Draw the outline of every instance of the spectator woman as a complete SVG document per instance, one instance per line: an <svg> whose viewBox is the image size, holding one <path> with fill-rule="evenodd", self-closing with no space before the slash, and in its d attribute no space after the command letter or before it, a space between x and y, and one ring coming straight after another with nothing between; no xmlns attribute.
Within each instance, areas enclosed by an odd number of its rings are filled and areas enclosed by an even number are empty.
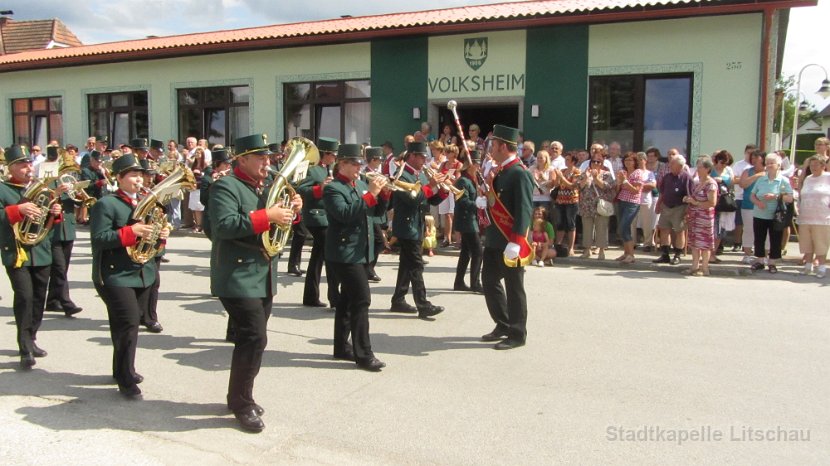
<svg viewBox="0 0 830 466"><path fill-rule="evenodd" d="M594 153L591 158L588 168L580 178L578 184L580 192L579 197L578 212L582 220L582 242L584 249L581 257L590 258L592 247L598 247L598 260L605 260L605 250L608 246L608 235L609 217L597 214L597 203L600 198L612 203L616 193L616 189L612 175L603 165L604 160L601 153Z"/></svg>
<svg viewBox="0 0 830 466"><path fill-rule="evenodd" d="M714 247L715 237L715 206L717 201L718 185L711 175L714 164L709 156L704 155L698 158L696 164L697 177L698 181L694 184L689 194L683 198L683 202L688 204L687 212L688 244L692 251L692 267L683 272L694 276L709 276L709 256Z"/></svg>
<svg viewBox="0 0 830 466"><path fill-rule="evenodd" d="M555 201L555 207L557 211L557 219L555 244L560 246L563 251L567 251L569 256L574 255L574 245L576 233L576 218L578 210L579 196L579 191L577 182L581 174L576 165L577 161L577 153L570 152L564 156L565 170L555 169L554 179L558 189Z"/></svg>
<svg viewBox="0 0 830 466"><path fill-rule="evenodd" d="M825 169L829 158L819 155L813 155L806 162L811 174L805 178L800 192L798 226L799 224L799 246L803 255L804 267L801 273L806 275L811 273L816 266L816 277L821 278L827 276L826 259L830 242L830 173Z"/></svg>
<svg viewBox="0 0 830 466"><path fill-rule="evenodd" d="M725 150L721 150L716 152L713 159L714 165L710 175L718 185L718 192L719 196L726 194L733 190L734 175L731 168L733 161L731 154ZM709 262L717 264L722 262L716 255L721 251L721 243L726 237L729 231L733 231L735 227L735 212L716 212L714 228L715 234L715 243L710 258Z"/></svg>
<svg viewBox="0 0 830 466"><path fill-rule="evenodd" d="M449 195L439 204L438 208L444 235L442 247L448 247L451 245L458 247L459 243L453 236L453 226L455 203L455 199L453 195ZM447 159L439 166L438 171L447 176L447 182L453 185L460 175L463 164L458 160L459 152L459 147L455 145L444 146L444 153Z"/></svg>
<svg viewBox="0 0 830 466"><path fill-rule="evenodd" d="M626 264L635 262L634 251L634 241L631 234L631 225L636 218L640 207L640 199L643 186L646 182L647 176L644 170L639 169L637 155L632 152L628 152L623 159L623 168L616 177L617 195L616 199L618 202L620 214L619 221L619 229L623 242L624 254L616 259Z"/></svg>
<svg viewBox="0 0 830 466"><path fill-rule="evenodd" d="M646 153L642 152L637 153L638 168L642 170L646 173L646 180L641 193L640 208L636 219L632 224L631 229L632 237L636 240L637 229L638 225L643 230L643 252L652 252L654 249L654 231L656 224L656 199L653 195L653 191L656 191L656 173L648 168L648 157Z"/></svg>
<svg viewBox="0 0 830 466"><path fill-rule="evenodd" d="M190 192L188 203L188 208L192 211L194 224L193 231L197 233L202 233L202 218L204 207L200 199L200 190L197 188ZM202 175L207 165L204 148L197 146L194 151L192 156L188 161L188 165L197 181L197 187L201 180Z"/></svg>
<svg viewBox="0 0 830 466"><path fill-rule="evenodd" d="M541 257L537 254L536 260L542 260L543 264L548 265L552 265L553 261L556 257L556 251L553 247L553 239L555 236L555 230L552 224L547 220L548 216L548 213L545 207L535 207L533 214L532 221L542 220L544 223L544 229L548 239L548 241L544 249L544 256Z"/></svg>
<svg viewBox="0 0 830 466"><path fill-rule="evenodd" d="M445 124L442 128L442 132L437 139L439 141L446 146L449 145L456 145L456 137L452 133L452 128L450 124Z"/></svg>
<svg viewBox="0 0 830 466"><path fill-rule="evenodd" d="M769 273L778 273L775 261L781 258L781 243L782 229L775 228L773 220L779 199L787 204L793 202L793 191L787 178L779 173L781 161L780 157L773 152L765 156L766 175L756 181L750 192L750 200L754 204L753 215L753 223L755 251L755 260L751 267L753 271L764 269L763 259L766 255L765 244L768 234L770 238L770 247L768 265Z"/></svg>
<svg viewBox="0 0 830 466"><path fill-rule="evenodd" d="M537 152L535 165L530 170L531 174L536 182L537 186L533 190L532 198L534 207L543 207L548 208L551 201L551 191L553 184L554 173L550 166L549 153L545 150Z"/></svg>
<svg viewBox="0 0 830 466"><path fill-rule="evenodd" d="M748 219L753 218L754 208L750 193L758 179L766 175L765 170L764 161L765 153L761 150L755 149L750 155L750 167L742 172L740 180L740 185L744 191L744 195L740 206L742 219ZM752 264L753 260L752 255L752 247L754 244L754 230L751 224L747 224L743 231L741 242L744 255L742 262L745 264Z"/></svg>

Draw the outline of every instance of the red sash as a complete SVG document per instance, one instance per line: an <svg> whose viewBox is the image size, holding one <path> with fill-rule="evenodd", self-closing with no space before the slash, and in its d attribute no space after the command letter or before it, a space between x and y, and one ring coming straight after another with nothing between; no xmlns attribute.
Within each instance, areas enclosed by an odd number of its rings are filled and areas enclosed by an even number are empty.
<svg viewBox="0 0 830 466"><path fill-rule="evenodd" d="M488 193L488 200L490 215L493 219L492 223L505 238L508 242L512 242L511 238L514 222L514 218L504 205L497 194L494 185L495 178L504 170L514 166L521 161L517 158L505 166L500 168L498 173L490 181L490 189ZM505 265L512 267L525 266L532 261L535 255L534 250L529 243L527 239L527 230L516 242L520 247L519 256L515 259L504 258Z"/></svg>

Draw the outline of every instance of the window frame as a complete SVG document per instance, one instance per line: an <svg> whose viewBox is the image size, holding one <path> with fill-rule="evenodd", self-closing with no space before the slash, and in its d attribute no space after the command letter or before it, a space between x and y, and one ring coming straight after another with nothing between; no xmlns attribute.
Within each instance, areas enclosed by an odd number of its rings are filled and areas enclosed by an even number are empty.
<svg viewBox="0 0 830 466"><path fill-rule="evenodd" d="M36 126L35 119L39 117L45 117L47 128L47 141L56 140L62 144L63 140L63 95L50 95L42 96L11 98L10 101L11 109L12 133L14 144L23 144L30 147L36 144L34 131ZM17 136L18 130L16 123L17 117L25 116L28 122L27 141L20 141ZM61 119L61 125L60 134L55 134L52 122L52 115L59 115ZM33 102L38 100L46 100L46 110L33 110ZM27 110L22 112L15 111L16 102L25 100L27 105ZM59 99L60 103L60 110L56 111L52 110L51 99Z"/></svg>
<svg viewBox="0 0 830 466"><path fill-rule="evenodd" d="M234 84L232 85L176 88L175 98L176 102L176 118L179 140L184 141L189 137L208 140L210 145L215 143L211 141L210 134L209 121L206 117L206 113L218 110L224 111L224 146L231 146L234 140L240 137L246 136L246 134L232 134L231 109L244 107L248 109L248 121L246 127L250 127L251 92L253 87L248 84ZM197 135L185 134L186 129L181 123L182 113L191 110L198 110L199 125L201 133ZM249 93L246 102L234 102L232 89L245 87ZM195 104L182 104L182 95L185 91L198 93L198 98ZM205 97L208 92L215 92L220 90L223 94L221 101L212 100L208 102Z"/></svg>
<svg viewBox="0 0 830 466"><path fill-rule="evenodd" d="M289 109L296 105L302 106L308 105L311 112L309 117L311 133L309 139L316 141L321 135L319 134L320 112L322 108L338 106L340 114L339 121L339 131L338 140L343 141L347 126L346 109L347 104L356 103L371 103L371 78L351 78L347 79L323 80L283 82L283 134L287 135L290 133L289 126L292 117L289 113ZM346 97L346 84L351 82L364 82L368 87L369 95L365 97ZM290 86L306 85L310 86L309 97L305 99L290 99ZM317 90L319 85L331 85L336 84L335 97L318 97ZM371 134L371 128L367 129L366 134ZM359 144L369 141L355 141Z"/></svg>
<svg viewBox="0 0 830 466"><path fill-rule="evenodd" d="M595 141L594 134L595 129L592 123L593 116L592 107L595 97L594 80L606 80L622 78L634 79L634 94L633 98L634 106L633 124L632 151L644 151L649 148L643 146L645 130L646 81L652 80L685 78L689 80L689 95L687 120L688 124L684 152L692 151L693 120L695 83L695 73L690 71L685 72L661 73L624 74L601 75L589 76L588 91L588 104L587 127L588 143L591 144ZM664 152L669 148L660 148Z"/></svg>
<svg viewBox="0 0 830 466"><path fill-rule="evenodd" d="M128 144L131 139L140 138L149 138L150 129L149 94L148 90L136 90L130 91L92 93L87 94L88 124L90 134L97 135L101 134L101 128L95 128L96 115L106 113L106 123L107 127L104 133L113 146L122 143ZM128 113L128 135L126 141L115 141L115 126L114 122L115 114ZM136 127L136 113L143 110L147 117L146 133L141 134L134 130ZM125 106L115 106L112 102L114 97L121 95L128 95L128 104ZM95 97L105 96L107 100L105 106L101 108L96 108L93 101ZM135 94L144 93L147 104L143 106L135 104Z"/></svg>

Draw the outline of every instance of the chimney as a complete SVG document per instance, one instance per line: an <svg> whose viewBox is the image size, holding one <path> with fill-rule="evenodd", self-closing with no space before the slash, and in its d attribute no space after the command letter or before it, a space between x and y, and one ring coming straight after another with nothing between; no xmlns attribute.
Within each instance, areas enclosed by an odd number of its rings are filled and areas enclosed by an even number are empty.
<svg viewBox="0 0 830 466"><path fill-rule="evenodd" d="M0 16L0 28L4 26L9 22L11 21L11 18L6 16Z"/></svg>

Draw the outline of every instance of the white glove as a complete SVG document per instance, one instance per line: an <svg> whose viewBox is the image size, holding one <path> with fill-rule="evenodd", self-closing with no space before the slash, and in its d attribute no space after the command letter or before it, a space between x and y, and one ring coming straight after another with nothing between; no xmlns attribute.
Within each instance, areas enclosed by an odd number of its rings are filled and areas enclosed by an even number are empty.
<svg viewBox="0 0 830 466"><path fill-rule="evenodd" d="M475 201L475 204L477 208L483 208L481 209L487 208L488 204L487 199L485 196L478 196Z"/></svg>
<svg viewBox="0 0 830 466"><path fill-rule="evenodd" d="M506 245L504 252L504 256L508 259L512 260L516 259L519 255L520 251L520 245L516 243L511 242Z"/></svg>

